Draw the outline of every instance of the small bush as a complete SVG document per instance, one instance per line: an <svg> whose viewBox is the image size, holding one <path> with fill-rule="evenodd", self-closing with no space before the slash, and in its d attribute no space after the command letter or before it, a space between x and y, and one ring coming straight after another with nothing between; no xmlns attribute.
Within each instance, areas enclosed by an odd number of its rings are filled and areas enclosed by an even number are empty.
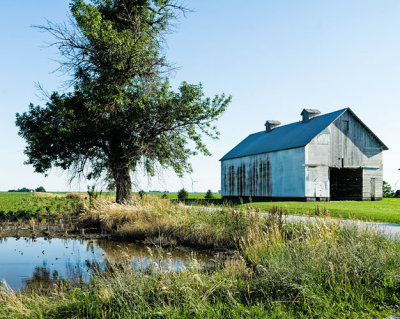
<svg viewBox="0 0 400 319"><path fill-rule="evenodd" d="M168 196L165 192L162 196L162 199L168 199Z"/></svg>
<svg viewBox="0 0 400 319"><path fill-rule="evenodd" d="M211 190L210 189L206 192L205 197L205 199L213 199L214 197L214 196Z"/></svg>
<svg viewBox="0 0 400 319"><path fill-rule="evenodd" d="M143 196L147 193L145 191L141 190L138 192L138 194L142 200Z"/></svg>
<svg viewBox="0 0 400 319"><path fill-rule="evenodd" d="M188 198L188 193L183 187L178 193L177 195L179 200L184 200Z"/></svg>

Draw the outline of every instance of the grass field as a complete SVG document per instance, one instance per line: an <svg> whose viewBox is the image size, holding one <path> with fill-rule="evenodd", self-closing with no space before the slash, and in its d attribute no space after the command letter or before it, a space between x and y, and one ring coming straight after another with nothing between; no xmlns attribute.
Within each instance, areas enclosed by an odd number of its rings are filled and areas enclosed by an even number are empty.
<svg viewBox="0 0 400 319"><path fill-rule="evenodd" d="M295 215L307 215L311 216L323 214L329 214L330 217L344 219L354 219L387 223L400 224L400 199L396 198L386 198L381 201L339 201L321 202L277 201L272 202L260 201L250 202L246 201L242 203L238 200L234 201L224 201L219 194L214 194L214 200L204 200L205 193L190 193L187 202L188 204L195 205L212 204L216 206L231 206L235 207L248 206L257 209L261 212L268 212L274 207L282 208L285 213ZM168 194L168 198L173 199L177 199L177 194Z"/></svg>
<svg viewBox="0 0 400 319"><path fill-rule="evenodd" d="M181 272L163 271L158 264L153 265L155 271L138 271L123 264L109 265L109 272L100 273L87 286L73 287L62 282L52 287L47 293L31 291L5 292L0 287L0 318L202 318L387 318L399 315L400 285L400 242L390 241L378 233L351 227L343 228L331 220L320 220L314 223L283 223L280 215L271 213L267 218L263 218L242 208L227 209L221 213L200 209L187 209L183 204L161 199L154 196L135 196L132 205L118 205L101 199L87 212L88 218L98 219L107 227L121 226L120 231L133 234L156 234L195 243L219 243L220 247L228 247L235 242L237 246L236 254L224 260L218 260L208 267L200 268L194 260L192 266Z"/></svg>
<svg viewBox="0 0 400 319"><path fill-rule="evenodd" d="M273 209L267 219L245 209L246 204L264 211L279 206L292 213L304 214L315 209L315 205L324 206L332 213L336 207L338 216L352 217L351 212L358 212L360 217L373 215L378 219L380 214L386 218L398 218L389 214L393 211L398 212L399 201L392 199L379 202L337 202L321 203L277 202L260 202L228 206L221 212L199 208L191 209L175 200L167 200L152 196L135 196L131 205L116 205L108 195L99 196L91 205L86 195L29 194L1 193L0 198L0 209L5 219L43 218L44 221L65 214L76 215L80 204L80 222L86 220L106 231L114 232L128 239L140 240L151 245L180 245L188 247L235 250L235 254L202 270L194 260L193 266L182 272L161 271L155 264L155 271L137 271L123 265L114 265L109 273L100 273L87 286L75 287L60 282L45 293L28 291L16 292L4 292L0 284L0 318L242 318L384 318L399 314L400 286L400 242L391 241L374 231L369 232L355 227L342 227L328 219L310 223L283 223L278 210ZM200 194L195 194L188 202L204 204ZM215 204L222 204L221 199L214 199Z"/></svg>
<svg viewBox="0 0 400 319"><path fill-rule="evenodd" d="M282 208L285 213L297 215L308 215L312 216L328 213L332 218L355 219L387 223L400 224L400 199L384 199L381 201L342 201L320 202L292 202L288 201L282 202L257 202L224 201L219 194L214 194L214 199L210 200L204 200L205 193L190 193L185 204L194 205L209 205L235 207L249 206L262 212L268 212L274 207ZM10 220L14 221L34 218L38 219L55 218L61 214L68 215L75 214L78 206L78 198L64 193L33 194L31 193L5 193L0 193L0 220ZM167 193L168 199L177 200L177 193ZM100 195L104 198L112 200L115 195L114 193ZM152 193L153 196L161 197L163 193ZM87 196L86 192L81 195Z"/></svg>
<svg viewBox="0 0 400 319"><path fill-rule="evenodd" d="M342 201L320 202L257 202L246 204L252 207L257 208L261 211L268 211L275 206L281 208L289 214L300 215L315 215L316 211L324 212L325 209L329 215L334 218L353 219L398 224L400 224L400 199L384 199L381 201Z"/></svg>

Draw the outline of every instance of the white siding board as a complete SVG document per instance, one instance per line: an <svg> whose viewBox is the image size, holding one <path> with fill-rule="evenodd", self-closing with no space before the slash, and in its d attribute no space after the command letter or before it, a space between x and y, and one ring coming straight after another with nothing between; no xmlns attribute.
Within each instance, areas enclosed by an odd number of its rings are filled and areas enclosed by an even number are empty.
<svg viewBox="0 0 400 319"><path fill-rule="evenodd" d="M305 153L304 148L296 148L292 149L268 153L227 160L221 162L221 195L226 196L277 197L305 197L304 175L305 175L304 159Z"/></svg>

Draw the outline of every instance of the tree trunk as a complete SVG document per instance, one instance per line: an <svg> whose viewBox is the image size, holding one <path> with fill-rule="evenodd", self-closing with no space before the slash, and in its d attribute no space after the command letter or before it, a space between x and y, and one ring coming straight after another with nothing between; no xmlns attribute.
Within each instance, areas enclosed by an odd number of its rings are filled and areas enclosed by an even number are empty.
<svg viewBox="0 0 400 319"><path fill-rule="evenodd" d="M120 204L124 204L129 203L132 199L132 187L131 180L129 172L129 170L126 166L125 168L119 169L115 171L114 172L114 176L116 188L116 202Z"/></svg>

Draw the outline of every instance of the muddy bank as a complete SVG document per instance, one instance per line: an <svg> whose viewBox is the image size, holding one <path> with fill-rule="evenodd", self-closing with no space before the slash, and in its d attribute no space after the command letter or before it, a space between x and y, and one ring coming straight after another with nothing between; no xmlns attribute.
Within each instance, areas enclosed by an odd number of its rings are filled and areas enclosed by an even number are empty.
<svg viewBox="0 0 400 319"><path fill-rule="evenodd" d="M80 238L84 239L97 238L102 238L107 239L113 237L112 234L103 232L97 228L89 227L85 227L78 224L68 223L48 223L44 224L20 222L0 222L0 237L30 237L28 238L44 237L53 238L51 237L64 238Z"/></svg>
<svg viewBox="0 0 400 319"><path fill-rule="evenodd" d="M32 238L32 239L42 237L46 238L75 239L98 239L136 243L167 248L172 248L184 251L193 251L202 252L225 258L232 256L236 253L236 250L230 249L206 247L195 247L191 245L186 245L178 244L176 240L163 237L143 237L137 238L130 236L124 236L117 232L110 232L100 228L71 223L51 223L41 224L25 222L0 222L0 238L13 237L17 238L21 237Z"/></svg>

